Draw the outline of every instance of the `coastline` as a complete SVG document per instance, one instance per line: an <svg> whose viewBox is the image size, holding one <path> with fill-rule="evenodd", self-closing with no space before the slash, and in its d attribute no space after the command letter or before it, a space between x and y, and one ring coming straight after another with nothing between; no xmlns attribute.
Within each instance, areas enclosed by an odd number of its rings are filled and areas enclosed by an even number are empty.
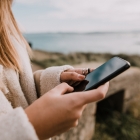
<svg viewBox="0 0 140 140"><path fill-rule="evenodd" d="M116 55L108 53L86 53L80 52L65 54L62 53L48 52L37 50L33 50L32 66L33 70L34 71L45 68L53 66L67 65L67 64L71 65L75 67L91 67L95 68L111 58L115 56L118 56L130 62L132 66L139 67L140 67L140 55L134 55L118 54Z"/></svg>

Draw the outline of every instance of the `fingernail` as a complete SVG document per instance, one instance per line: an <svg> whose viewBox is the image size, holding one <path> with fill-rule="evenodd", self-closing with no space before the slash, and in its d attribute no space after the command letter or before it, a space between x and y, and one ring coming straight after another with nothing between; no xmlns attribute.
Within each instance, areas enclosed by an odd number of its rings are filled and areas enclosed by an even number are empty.
<svg viewBox="0 0 140 140"><path fill-rule="evenodd" d="M78 78L82 80L86 77L84 75L80 75L79 73Z"/></svg>

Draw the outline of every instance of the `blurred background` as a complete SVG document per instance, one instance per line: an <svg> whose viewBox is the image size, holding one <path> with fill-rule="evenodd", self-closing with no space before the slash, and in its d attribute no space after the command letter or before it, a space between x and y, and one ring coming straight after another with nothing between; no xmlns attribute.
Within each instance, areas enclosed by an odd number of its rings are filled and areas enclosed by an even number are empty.
<svg viewBox="0 0 140 140"><path fill-rule="evenodd" d="M140 7L140 0L85 0L57 0L15 0L13 7L13 11L21 29L28 41L32 42L34 48L43 50L47 51L60 52L66 53L78 51L87 52L104 52L117 53L140 54Z"/></svg>
<svg viewBox="0 0 140 140"><path fill-rule="evenodd" d="M76 66L87 67L91 67L91 62L95 67L106 61L115 55L120 56L125 59L131 62L131 65L139 70L140 64L140 0L14 0L12 9L19 26L24 36L30 44L33 49L35 56L32 61L34 65L33 71L43 68L56 65L70 64ZM112 111L106 112L96 119L95 133L92 139L97 140L140 140L140 97L136 96L139 101L134 101L125 112L121 111ZM140 86L140 82L138 82L133 79L131 84L128 86L131 86L137 82L137 86ZM109 130L108 126L113 128ZM128 78L129 81L132 80Z"/></svg>

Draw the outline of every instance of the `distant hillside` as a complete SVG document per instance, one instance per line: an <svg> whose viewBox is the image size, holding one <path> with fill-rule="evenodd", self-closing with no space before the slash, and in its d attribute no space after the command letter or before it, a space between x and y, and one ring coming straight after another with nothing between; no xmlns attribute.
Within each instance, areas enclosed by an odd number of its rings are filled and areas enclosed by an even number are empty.
<svg viewBox="0 0 140 140"><path fill-rule="evenodd" d="M101 54L103 53L82 53L84 52L74 53L67 54L57 53L48 52L37 50L33 50L34 56L32 60L32 62L44 68L52 66L56 66L62 65L69 64L73 65L87 62L93 62L91 61L98 62L104 62L108 60L114 56L118 56L130 62L132 66L135 66L140 67L140 55L131 55L121 54L115 55L107 53Z"/></svg>

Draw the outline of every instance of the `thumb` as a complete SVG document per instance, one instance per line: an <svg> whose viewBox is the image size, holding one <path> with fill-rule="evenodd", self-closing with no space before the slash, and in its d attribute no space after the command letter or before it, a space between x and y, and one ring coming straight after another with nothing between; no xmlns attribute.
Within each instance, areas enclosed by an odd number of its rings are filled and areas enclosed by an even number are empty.
<svg viewBox="0 0 140 140"><path fill-rule="evenodd" d="M87 91L83 92L85 91L81 92L77 92L77 94L75 91L75 99L76 97L78 101L78 98L80 100L80 104L83 105L89 103L98 101L104 98L105 98L105 96L107 92L109 87L109 83L107 83L103 85L96 89Z"/></svg>
<svg viewBox="0 0 140 140"><path fill-rule="evenodd" d="M61 95L72 92L74 89L74 88L70 86L66 83L61 83L61 84L57 86L53 89L52 90L53 94Z"/></svg>

